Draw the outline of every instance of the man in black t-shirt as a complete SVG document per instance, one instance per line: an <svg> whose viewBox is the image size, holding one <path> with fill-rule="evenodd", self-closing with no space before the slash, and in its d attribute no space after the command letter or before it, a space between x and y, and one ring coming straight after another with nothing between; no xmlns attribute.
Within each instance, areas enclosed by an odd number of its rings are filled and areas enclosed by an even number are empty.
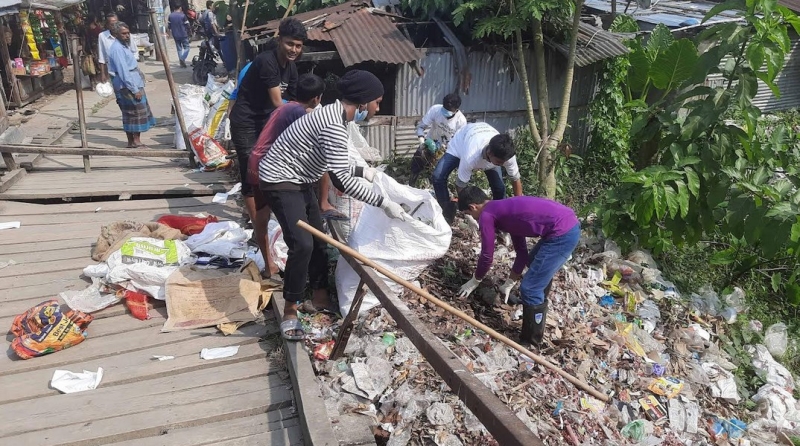
<svg viewBox="0 0 800 446"><path fill-rule="evenodd" d="M264 51L256 56L238 88L237 98L229 117L230 121L231 139L236 149L242 185L242 193L245 198L246 207L251 220L255 221L256 207L251 183L246 178L249 155L271 113L285 101L295 99L298 74L295 61L301 54L304 41L308 38L305 27L298 19L288 18L281 21L276 46L272 49Z"/></svg>

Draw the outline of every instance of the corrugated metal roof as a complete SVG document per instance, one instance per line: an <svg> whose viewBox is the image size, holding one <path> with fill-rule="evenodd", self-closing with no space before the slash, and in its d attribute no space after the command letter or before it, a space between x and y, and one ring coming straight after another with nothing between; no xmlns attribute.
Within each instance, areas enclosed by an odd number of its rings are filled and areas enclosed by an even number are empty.
<svg viewBox="0 0 800 446"><path fill-rule="evenodd" d="M619 37L612 33L582 22L579 25L578 39L575 63L577 66L584 67L605 59L626 54L630 51L621 41ZM547 43L559 51L565 56L569 56L569 43L555 42L549 38Z"/></svg>
<svg viewBox="0 0 800 446"><path fill-rule="evenodd" d="M788 8L796 12L800 12L800 0L779 0L778 2L779 4Z"/></svg>
<svg viewBox="0 0 800 446"><path fill-rule="evenodd" d="M693 19L700 23L704 17L717 3L702 1L668 0L652 1L650 8L644 9L639 7L636 2L631 2L626 13L638 21L655 25L662 24L672 28L687 26L694 22L688 19ZM604 12L611 13L611 0L585 0L585 7ZM730 10L721 13L705 22L705 26L718 22L722 22L737 18L739 15L736 11ZM617 3L617 12L622 13L625 9L625 3Z"/></svg>
<svg viewBox="0 0 800 446"><path fill-rule="evenodd" d="M333 41L345 67L368 61L395 64L402 64L418 60L422 55L411 41L402 34L390 17L379 14L373 14L369 8L370 4L362 0L358 0L330 7L291 16L305 23L308 28L308 41ZM273 20L262 26L248 30L248 35L254 35L255 31L273 33L278 27L280 20Z"/></svg>

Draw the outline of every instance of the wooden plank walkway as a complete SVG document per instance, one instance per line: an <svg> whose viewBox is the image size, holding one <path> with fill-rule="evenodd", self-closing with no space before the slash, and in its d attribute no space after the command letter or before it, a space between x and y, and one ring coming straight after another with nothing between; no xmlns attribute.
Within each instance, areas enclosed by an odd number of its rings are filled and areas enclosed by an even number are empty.
<svg viewBox="0 0 800 446"><path fill-rule="evenodd" d="M150 312L152 319L143 322L132 317L121 303L94 314L96 318L88 327L88 338L77 346L40 358L21 361L9 350L10 336L0 341L8 354L0 356L0 444L93 446L97 445L295 445L304 443L283 356L272 353L280 343L276 321L247 325L228 338L208 329L169 333L159 332L167 314L162 304ZM192 214L205 211L224 219L237 219L242 214L234 201L215 205L208 196L148 200L89 202L45 205L5 201L0 203L0 222L21 221L21 228L0 231L0 262L18 262L0 269L0 329L8 329L14 316L43 301L56 297L60 291L83 289L89 283L81 277L82 268L93 263L89 253L102 225L119 220L153 221L163 214ZM102 366L106 374L97 390L63 395L48 386L54 370L93 371ZM239 353L231 358L205 361L198 358L201 348L240 345ZM42 164L53 172L62 172L57 163L81 165L80 157L61 157ZM154 180L148 159L131 170ZM122 176L123 170L112 164L98 167L96 172ZM52 191L65 182L52 177L45 191ZM28 175L26 179L46 178L48 169ZM152 361L152 355L173 355L175 360Z"/></svg>
<svg viewBox="0 0 800 446"><path fill-rule="evenodd" d="M181 196L206 196L225 191L230 187L231 179L229 172L195 172L188 167L188 159L147 158L104 156L91 158L92 171L84 174L82 156L59 155L57 156L45 156L20 180L10 189L0 195L0 199L11 200L42 200L56 198L69 199L83 197L137 196L148 195Z"/></svg>

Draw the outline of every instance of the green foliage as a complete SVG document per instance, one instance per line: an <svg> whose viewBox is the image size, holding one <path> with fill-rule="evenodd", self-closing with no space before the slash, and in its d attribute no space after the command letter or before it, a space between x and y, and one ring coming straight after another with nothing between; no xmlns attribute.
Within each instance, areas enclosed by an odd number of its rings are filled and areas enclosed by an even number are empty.
<svg viewBox="0 0 800 446"><path fill-rule="evenodd" d="M462 0L402 0L401 5L402 8L409 11L414 15L422 19L427 19L432 16L436 15L437 16L447 17L462 4Z"/></svg>
<svg viewBox="0 0 800 446"><path fill-rule="evenodd" d="M631 68L628 79L631 94L641 93L629 106L638 110L631 128L631 139L634 146L653 147L642 168L623 177L622 182L607 194L599 210L605 232L620 241L641 244L662 253L674 246L693 245L710 236L728 245L711 260L713 264L731 267L733 276L753 271L764 271L773 291L783 292L790 303L800 303L800 289L794 285L799 275L798 256L800 249L800 173L796 161L800 155L800 142L795 131L782 122L765 119L753 102L759 80L774 87L774 80L783 67L785 54L788 50L787 26L796 26L799 20L786 8L776 8L771 0L750 0L746 3L735 1L715 6L717 12L731 7L744 9L745 24L729 23L714 25L699 35L699 41L707 50L698 56L695 44L684 39L670 42L660 31L645 45L638 41L632 43ZM702 84L707 76L719 72L725 81L725 86L709 87ZM647 104L651 87L661 91L660 99Z"/></svg>
<svg viewBox="0 0 800 446"><path fill-rule="evenodd" d="M572 16L574 5L573 1L557 0L519 0L515 2L510 2L503 0L468 0L458 5L452 12L453 23L457 26L464 24L473 24L473 37L482 38L492 35L497 35L508 39L516 30L524 31L528 29L533 20L545 21L545 19L559 29L563 29L567 18ZM434 0L426 0L425 2L436 1Z"/></svg>

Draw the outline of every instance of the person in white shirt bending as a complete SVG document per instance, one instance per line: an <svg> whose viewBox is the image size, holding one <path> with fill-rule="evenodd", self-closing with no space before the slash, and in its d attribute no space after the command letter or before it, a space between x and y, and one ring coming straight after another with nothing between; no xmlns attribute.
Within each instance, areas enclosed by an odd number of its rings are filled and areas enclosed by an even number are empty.
<svg viewBox="0 0 800 446"><path fill-rule="evenodd" d="M513 182L512 187L515 196L523 196L523 189L513 141L507 133L500 133L488 124L480 122L468 124L457 132L449 143L446 152L437 165L432 176L432 181L436 198L442 208L445 219L451 224L456 214L456 203L451 201L448 185L448 179L451 173L457 169L456 188L459 192L468 185L473 171L481 170L485 173L491 189L493 201L505 198L506 190L502 176L501 165Z"/></svg>
<svg viewBox="0 0 800 446"><path fill-rule="evenodd" d="M112 27L118 22L118 16L114 13L109 13L105 15L106 21L105 23L106 30L99 34L98 43L98 55L97 59L99 66L98 74L101 82L107 82L110 80L109 76L115 76L114 72L108 69L108 58L109 50L116 39L111 32ZM138 49L132 37L127 46L133 54L135 59L138 59Z"/></svg>
<svg viewBox="0 0 800 446"><path fill-rule="evenodd" d="M432 106L417 126L416 131L420 144L412 159L410 185L415 186L421 172L436 164L437 153L446 150L448 142L452 139L456 132L467 124L466 118L459 109L461 105L461 99L458 94L454 93L445 96L442 104Z"/></svg>

